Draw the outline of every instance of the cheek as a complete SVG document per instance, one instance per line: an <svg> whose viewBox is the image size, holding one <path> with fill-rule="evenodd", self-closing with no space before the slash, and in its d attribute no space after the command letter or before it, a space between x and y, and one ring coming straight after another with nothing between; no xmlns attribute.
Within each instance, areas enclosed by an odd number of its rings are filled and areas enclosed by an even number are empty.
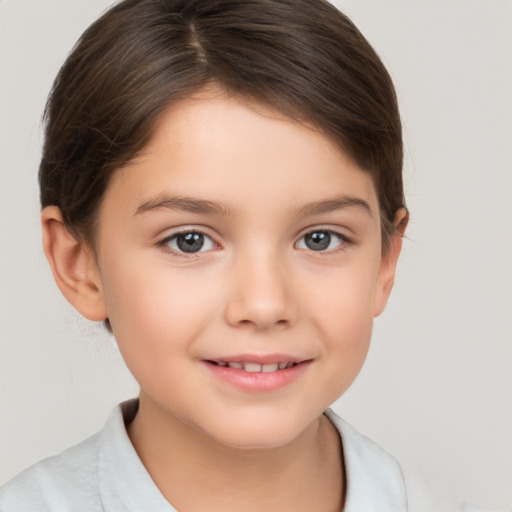
<svg viewBox="0 0 512 512"><path fill-rule="evenodd" d="M377 278L377 273L374 266L361 265L359 268L351 267L349 273L341 269L325 280L323 287L317 286L308 295L308 305L306 309L310 312L312 324L322 340L324 356L330 360L331 378L334 386L339 394L347 389L362 367L368 351L373 327L373 302Z"/></svg>
<svg viewBox="0 0 512 512"><path fill-rule="evenodd" d="M205 287L200 275L193 279L167 267L140 263L136 265L128 265L119 261L109 267L105 273L108 279L104 280L104 292L108 315L119 347L129 367L163 361L190 350L194 340L198 338L215 313L213 307L217 302L212 296L212 290Z"/></svg>
<svg viewBox="0 0 512 512"><path fill-rule="evenodd" d="M329 331L332 336L337 332L344 332L364 326L373 319L373 305L377 283L378 270L377 265L369 265L362 261L357 265L351 265L327 272L324 276L317 276L315 286L308 285L308 293L304 295L308 300L307 310L312 311L314 316L318 319L319 326Z"/></svg>

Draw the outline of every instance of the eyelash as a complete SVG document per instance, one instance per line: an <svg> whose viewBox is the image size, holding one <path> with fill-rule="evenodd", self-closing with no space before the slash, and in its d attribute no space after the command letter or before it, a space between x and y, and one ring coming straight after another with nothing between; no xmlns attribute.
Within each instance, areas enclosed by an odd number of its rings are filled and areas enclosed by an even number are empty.
<svg viewBox="0 0 512 512"><path fill-rule="evenodd" d="M347 250L353 243L348 237L334 230L322 228L317 228L305 232L294 245L298 249L321 255L327 255ZM164 238L155 245L165 251L179 257L188 258L193 258L204 252L209 252L213 249L199 250L199 251L187 253L188 252L178 250L169 246L170 242L177 241L179 236L188 235L199 235L210 241L214 248L221 246L209 235L200 229L183 229ZM317 233L325 233L329 235L329 246L334 236L338 241L338 246L333 249L327 250L316 250L306 247L298 247L299 243L309 235L319 234Z"/></svg>

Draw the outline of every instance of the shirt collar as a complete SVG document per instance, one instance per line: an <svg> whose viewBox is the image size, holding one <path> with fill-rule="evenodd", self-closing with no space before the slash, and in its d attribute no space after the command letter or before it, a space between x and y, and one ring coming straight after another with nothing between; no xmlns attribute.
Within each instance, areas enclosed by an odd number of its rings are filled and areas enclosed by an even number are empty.
<svg viewBox="0 0 512 512"><path fill-rule="evenodd" d="M341 436L346 477L346 497L343 512L407 512L407 500L404 480L399 463L390 455L372 441L358 432L335 414L332 410L328 409L325 414L337 429Z"/></svg>
<svg viewBox="0 0 512 512"><path fill-rule="evenodd" d="M101 434L98 458L98 472L101 498L104 510L113 510L121 512L138 512L146 510L153 512L176 512L176 509L169 504L153 481L136 452L127 434L125 425L133 419L138 409L138 400L134 399L124 402L116 407L110 416Z"/></svg>
<svg viewBox="0 0 512 512"><path fill-rule="evenodd" d="M139 512L144 509L154 512L178 512L167 501L151 478L135 450L127 434L125 425L133 419L138 409L138 400L134 399L124 402L115 408L101 433L98 464L100 495L104 509L126 512ZM341 436L347 485L344 512L407 512L407 505L405 487L400 466L394 458L370 440L359 433L329 409L325 414L337 429Z"/></svg>

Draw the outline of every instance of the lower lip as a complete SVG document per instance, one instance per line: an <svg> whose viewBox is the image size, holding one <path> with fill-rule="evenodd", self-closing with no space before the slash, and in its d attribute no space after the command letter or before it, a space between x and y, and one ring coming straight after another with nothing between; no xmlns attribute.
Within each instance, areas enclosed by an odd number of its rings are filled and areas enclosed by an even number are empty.
<svg viewBox="0 0 512 512"><path fill-rule="evenodd" d="M265 393L279 390L291 384L300 378L309 366L312 361L308 360L300 363L290 368L267 373L259 372L248 372L243 370L220 366L204 361L202 363L214 377L244 391L256 393Z"/></svg>

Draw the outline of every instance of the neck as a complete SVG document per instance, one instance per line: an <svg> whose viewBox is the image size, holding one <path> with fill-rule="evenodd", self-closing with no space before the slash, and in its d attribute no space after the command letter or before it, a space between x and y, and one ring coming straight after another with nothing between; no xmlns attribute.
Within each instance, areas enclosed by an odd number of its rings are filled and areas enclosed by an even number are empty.
<svg viewBox="0 0 512 512"><path fill-rule="evenodd" d="M338 512L342 510L344 493L341 445L337 431L325 416L318 418L295 439L286 445L268 449L238 449L220 443L161 410L149 397L141 393L139 410L135 418L128 427L128 434L141 460L164 497L177 509L187 511L234 511L255 512L279 510Z"/></svg>

